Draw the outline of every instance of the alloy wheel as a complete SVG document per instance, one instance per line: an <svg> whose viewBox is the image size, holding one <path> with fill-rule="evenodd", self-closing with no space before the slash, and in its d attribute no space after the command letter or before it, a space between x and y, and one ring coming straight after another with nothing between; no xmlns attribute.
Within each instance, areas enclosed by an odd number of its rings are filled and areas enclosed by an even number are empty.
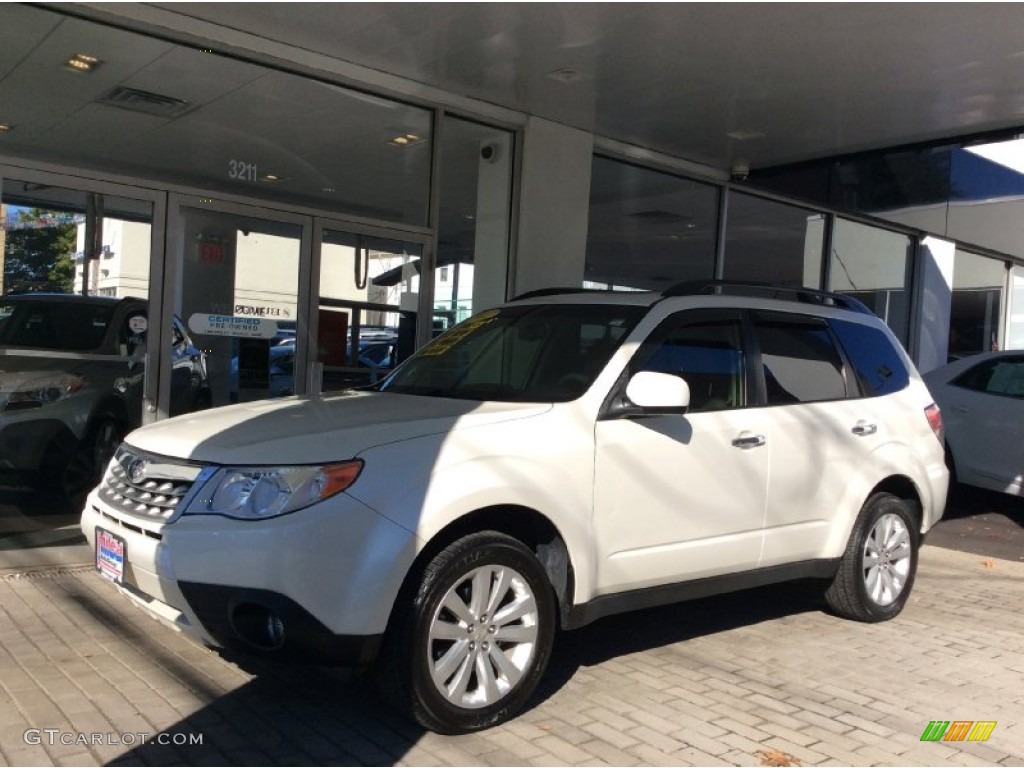
<svg viewBox="0 0 1024 768"><path fill-rule="evenodd" d="M868 597L879 606L886 606L892 604L904 590L910 573L912 549L910 532L901 517L892 513L887 513L878 518L865 540L863 555L863 576Z"/></svg>
<svg viewBox="0 0 1024 768"><path fill-rule="evenodd" d="M430 677L444 700L457 707L475 709L490 706L511 692L530 667L537 646L539 629L539 610L536 598L526 578L510 566L488 565L471 570L449 588L430 621L427 637Z"/></svg>

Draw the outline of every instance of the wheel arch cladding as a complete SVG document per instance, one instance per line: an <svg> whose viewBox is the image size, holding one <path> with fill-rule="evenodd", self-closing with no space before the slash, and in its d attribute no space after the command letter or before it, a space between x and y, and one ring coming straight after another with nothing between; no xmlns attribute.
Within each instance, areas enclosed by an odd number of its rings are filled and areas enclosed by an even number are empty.
<svg viewBox="0 0 1024 768"><path fill-rule="evenodd" d="M534 552L547 576L559 609L560 621L564 625L571 607L574 584L574 569L564 538L558 529L546 516L531 508L517 505L495 505L470 512L456 519L437 532L417 555L402 584L400 595L416 589L423 571L436 555L452 543L468 535L483 531L494 531L516 538ZM396 606L402 601L396 600Z"/></svg>

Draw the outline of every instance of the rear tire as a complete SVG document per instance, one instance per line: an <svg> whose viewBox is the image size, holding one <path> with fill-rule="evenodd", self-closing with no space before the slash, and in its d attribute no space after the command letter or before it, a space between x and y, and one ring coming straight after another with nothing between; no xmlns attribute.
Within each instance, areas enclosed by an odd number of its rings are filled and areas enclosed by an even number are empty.
<svg viewBox="0 0 1024 768"><path fill-rule="evenodd" d="M878 493L869 498L858 516L835 578L825 594L826 601L835 613L846 618L867 622L885 621L899 615L908 600L915 578L918 559L919 536L917 523L904 501L890 493Z"/></svg>
<svg viewBox="0 0 1024 768"><path fill-rule="evenodd" d="M555 599L548 578L533 552L515 538L487 530L467 536L444 548L425 568L417 583L400 597L377 664L377 681L385 697L429 730L447 734L467 733L494 726L515 716L529 700L549 661L555 629Z"/></svg>

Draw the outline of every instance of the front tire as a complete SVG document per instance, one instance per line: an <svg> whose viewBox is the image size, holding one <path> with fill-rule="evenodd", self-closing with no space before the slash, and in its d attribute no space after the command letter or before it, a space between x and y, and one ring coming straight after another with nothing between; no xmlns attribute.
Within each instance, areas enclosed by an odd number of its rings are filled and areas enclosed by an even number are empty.
<svg viewBox="0 0 1024 768"><path fill-rule="evenodd" d="M835 613L846 618L867 622L885 621L899 615L908 600L916 573L918 558L919 536L916 522L904 500L888 493L878 493L869 498L858 517L835 578L825 594L826 601Z"/></svg>
<svg viewBox="0 0 1024 768"><path fill-rule="evenodd" d="M101 481L103 472L123 439L125 430L119 421L111 416L101 416L93 424L86 437L68 458L66 464L59 468L59 491L62 499L74 507L80 508L89 492Z"/></svg>
<svg viewBox="0 0 1024 768"><path fill-rule="evenodd" d="M445 548L426 566L411 601L399 601L378 664L378 677L385 695L427 729L448 734L467 733L490 727L512 718L524 707L547 666L553 642L555 623L555 600L547 576L534 554L521 542L504 534L488 531L465 536Z"/></svg>

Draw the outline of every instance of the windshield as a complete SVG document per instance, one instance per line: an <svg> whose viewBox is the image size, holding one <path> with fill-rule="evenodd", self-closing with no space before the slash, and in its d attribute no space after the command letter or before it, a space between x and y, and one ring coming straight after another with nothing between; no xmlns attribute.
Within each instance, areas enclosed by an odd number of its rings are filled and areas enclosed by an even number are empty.
<svg viewBox="0 0 1024 768"><path fill-rule="evenodd" d="M56 300L52 302L36 300L20 302L9 300L0 300L0 346L11 347L26 347L49 350L82 352L94 350L102 345L112 315L116 305L112 303L77 302Z"/></svg>
<svg viewBox="0 0 1024 768"><path fill-rule="evenodd" d="M432 341L380 385L381 391L452 398L525 402L557 402L575 399L584 393L647 308L637 306L575 305L523 305L486 311L467 320Z"/></svg>

